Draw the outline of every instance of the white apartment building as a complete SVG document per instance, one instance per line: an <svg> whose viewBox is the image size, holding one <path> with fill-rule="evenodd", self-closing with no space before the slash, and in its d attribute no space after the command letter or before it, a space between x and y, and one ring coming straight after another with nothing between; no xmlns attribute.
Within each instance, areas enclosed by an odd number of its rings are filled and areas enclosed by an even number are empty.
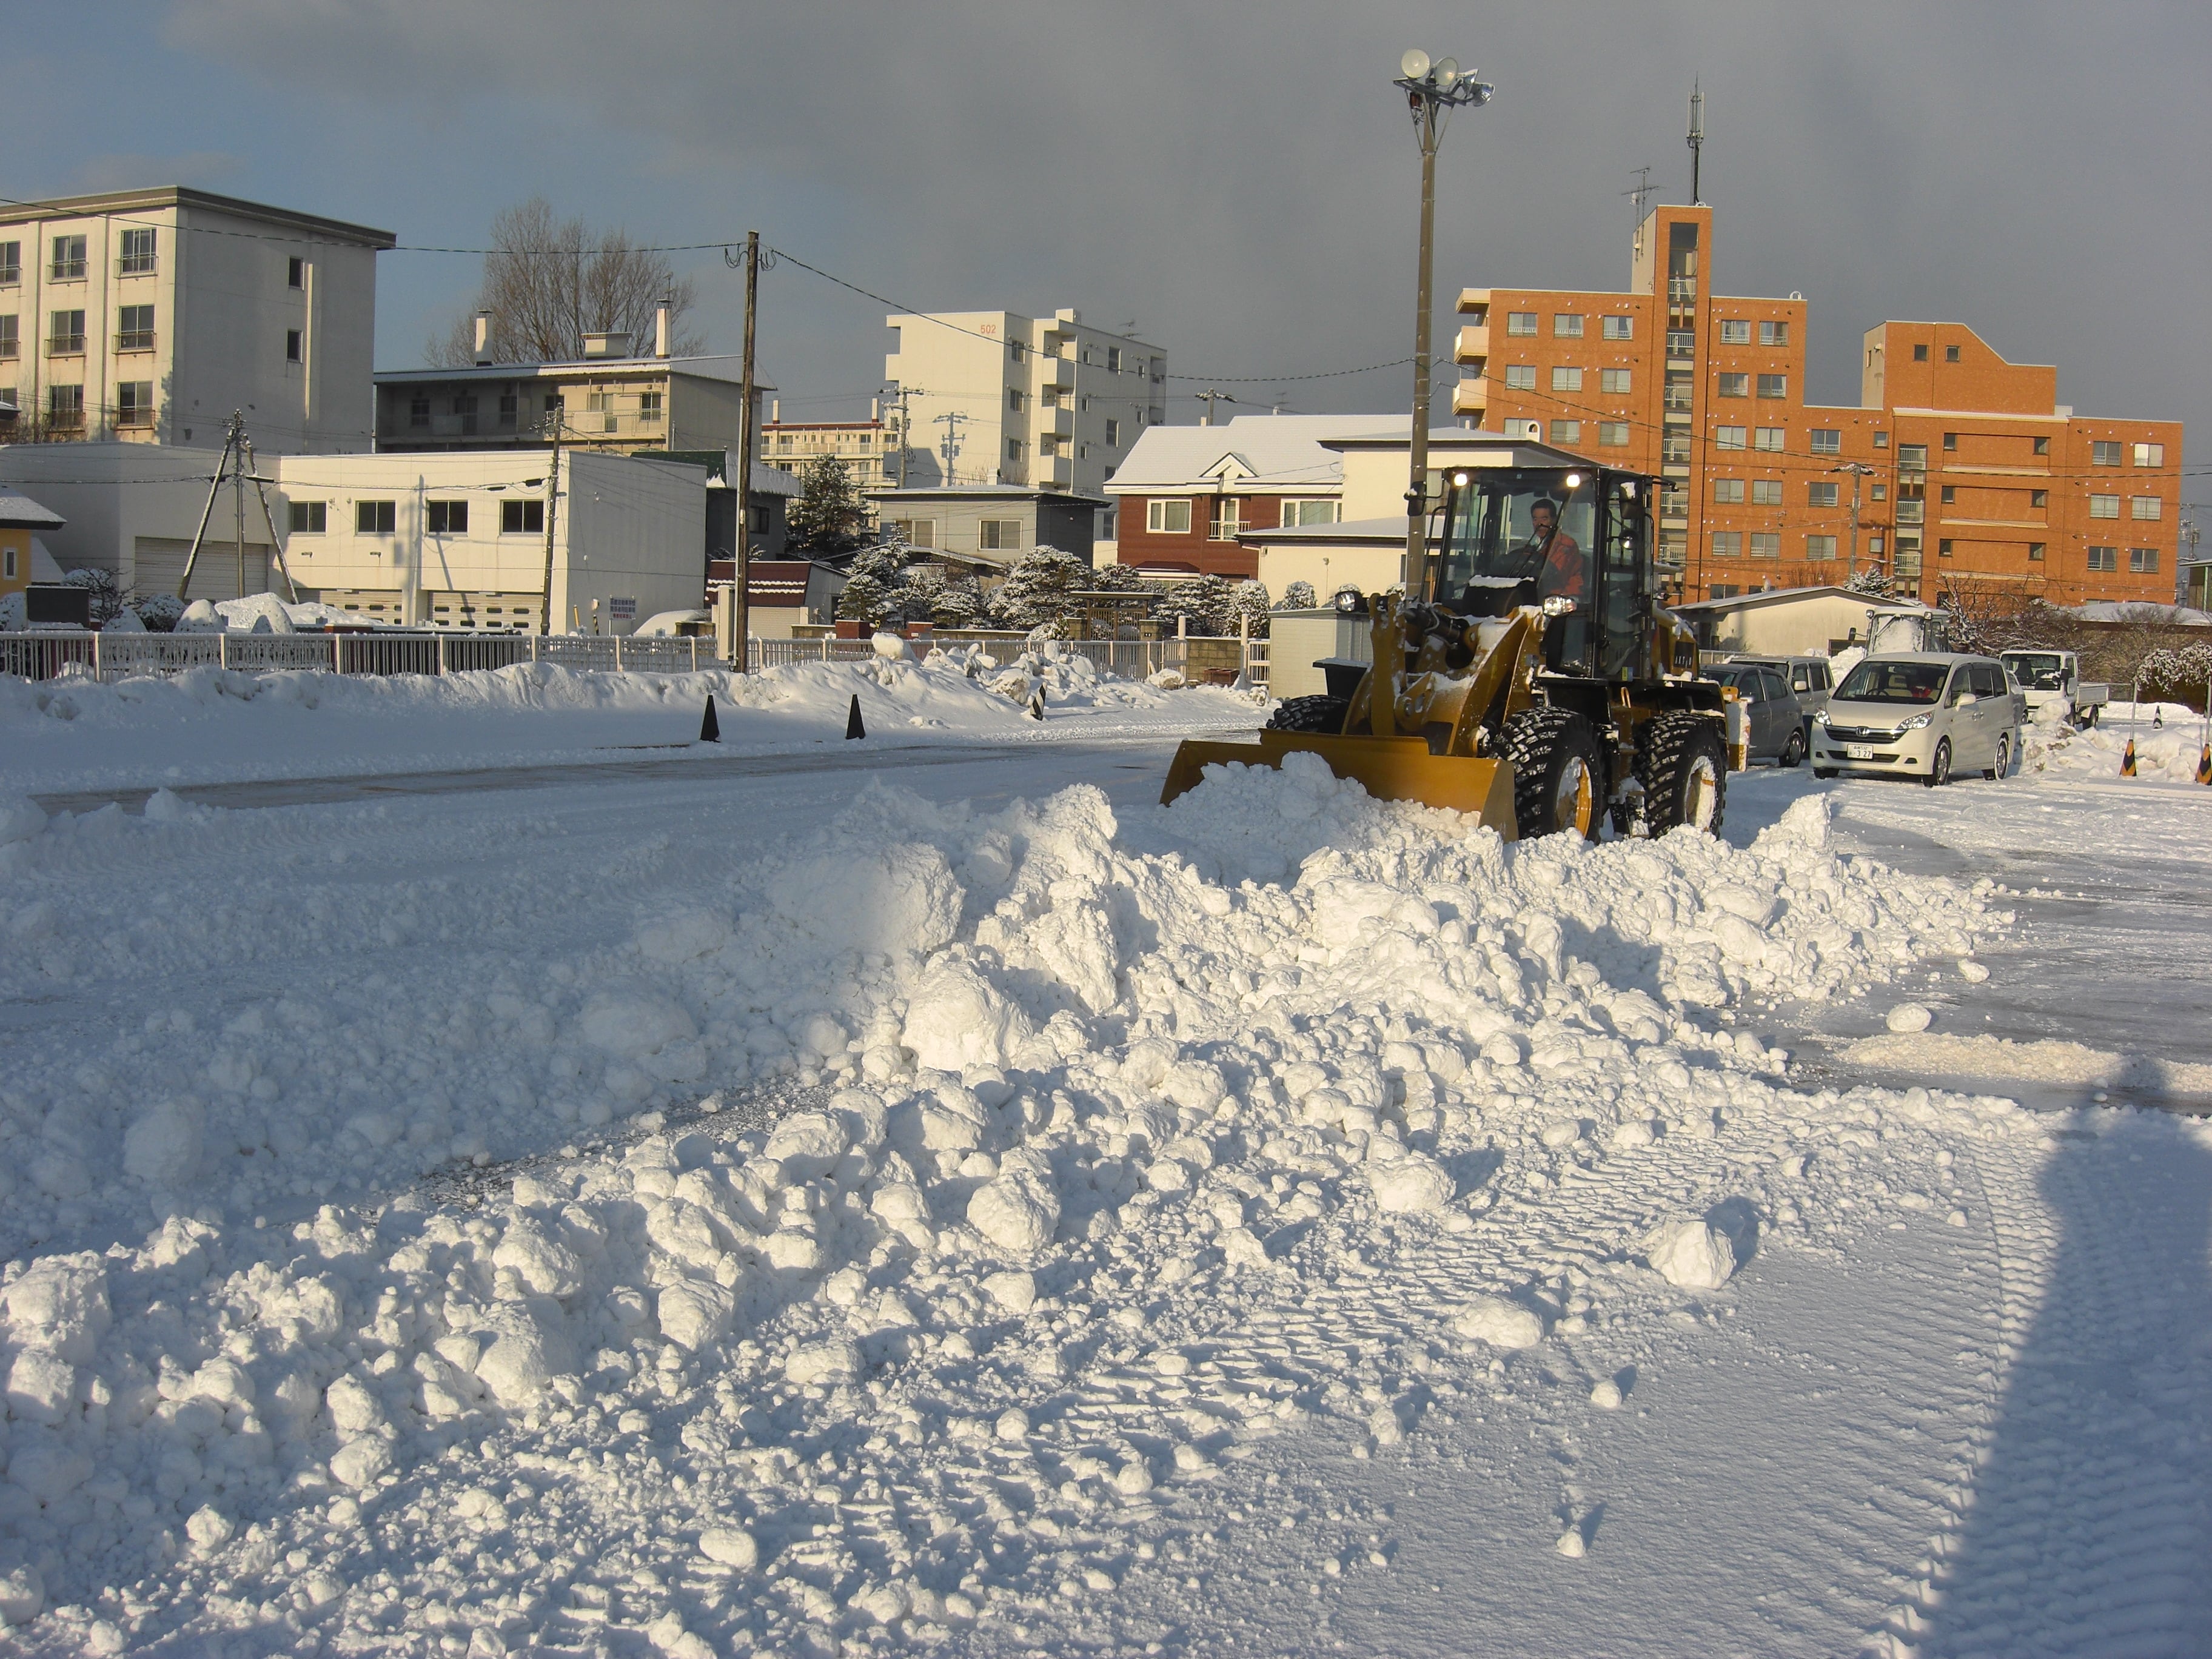
<svg viewBox="0 0 2212 1659"><path fill-rule="evenodd" d="M1158 346L1084 325L1077 310L1062 309L1042 319L997 312L891 315L886 321L897 338L884 372L903 396L908 412L906 459L909 487L981 484L1012 485L1097 496L1146 428L1165 422L1165 355Z"/></svg>
<svg viewBox="0 0 2212 1659"><path fill-rule="evenodd" d="M886 422L879 399L872 400L871 416L867 421L835 422L783 421L778 400L770 400L769 419L762 425L757 459L796 475L812 461L826 454L841 461L858 486L866 487L897 482L900 444L896 410Z"/></svg>
<svg viewBox="0 0 2212 1659"><path fill-rule="evenodd" d="M299 593L374 621L433 627L536 629L545 610L549 451L513 449L436 453L331 453L258 458L269 486L267 514L251 485L243 491L243 537L237 499L227 484L218 499L186 597L217 600L284 588L286 574ZM706 586L708 469L694 463L565 449L553 514L551 590L554 630L626 634L656 612L698 606ZM110 569L126 593L177 593L220 453L108 441L0 447L0 479L19 486L68 521L45 535L59 565Z"/></svg>
<svg viewBox="0 0 2212 1659"><path fill-rule="evenodd" d="M176 186L0 206L0 434L219 447L231 412L242 410L261 455L368 449L371 441L375 253L395 244L392 233Z"/></svg>

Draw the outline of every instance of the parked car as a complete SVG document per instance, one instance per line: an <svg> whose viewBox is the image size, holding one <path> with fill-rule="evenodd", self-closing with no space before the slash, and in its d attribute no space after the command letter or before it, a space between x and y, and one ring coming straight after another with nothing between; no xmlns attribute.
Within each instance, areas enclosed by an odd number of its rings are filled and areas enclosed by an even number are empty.
<svg viewBox="0 0 2212 1659"><path fill-rule="evenodd" d="M1765 656L1735 653L1728 660L1728 665L1753 665L1772 668L1784 677L1809 723L1807 736L1810 741L1809 721L1813 715L1828 704L1832 688L1830 662L1822 656Z"/></svg>
<svg viewBox="0 0 2212 1659"><path fill-rule="evenodd" d="M1856 665L1836 688L1829 705L1814 721L1814 769L1816 777L1832 777L1840 771L1914 775L1930 787L1947 782L1956 771L1978 770L1987 778L2002 777L2019 752L2021 712L2002 665L1993 659L1954 653L1870 655Z"/></svg>
<svg viewBox="0 0 2212 1659"><path fill-rule="evenodd" d="M1745 709L1749 759L1772 759L1781 766L1793 768L1802 763L1808 751L1807 726L1803 708L1790 688L1782 668L1764 663L1731 660L1705 670L1705 677L1735 688Z"/></svg>
<svg viewBox="0 0 2212 1659"><path fill-rule="evenodd" d="M2084 730L2094 725L2110 695L2109 684L2081 681L2077 654L2070 651L2021 649L2001 653L2002 663L2025 696L2026 708L2031 714L2054 702L2060 705L2061 719Z"/></svg>

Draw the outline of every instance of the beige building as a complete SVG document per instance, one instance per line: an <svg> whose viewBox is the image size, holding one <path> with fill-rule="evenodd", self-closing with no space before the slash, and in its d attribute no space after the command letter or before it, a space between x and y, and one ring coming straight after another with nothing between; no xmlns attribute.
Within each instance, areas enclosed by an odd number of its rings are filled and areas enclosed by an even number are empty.
<svg viewBox="0 0 2212 1659"><path fill-rule="evenodd" d="M263 458L260 471L270 481L267 518L253 489L244 491L245 537L230 490L222 492L185 598L218 600L293 586L299 593L374 621L458 629L536 629L545 607L549 455L538 449L436 454L332 454ZM551 542L554 630L625 634L657 612L698 606L706 584L707 469L696 464L569 450L562 453ZM0 475L68 520L45 536L59 564L110 569L127 594L177 593L219 457L213 450L174 451L109 441L76 446L21 445L0 448Z"/></svg>
<svg viewBox="0 0 2212 1659"><path fill-rule="evenodd" d="M0 206L0 434L219 447L232 411L244 410L258 453L333 452L368 448L376 252L394 246L391 233L175 186Z"/></svg>
<svg viewBox="0 0 2212 1659"><path fill-rule="evenodd" d="M757 459L797 475L822 456L830 456L842 463L856 485L864 488L883 483L896 483L898 479L900 438L896 409L886 422L879 400L872 400L871 417L864 422L787 422L782 419L779 401L771 399L768 420L763 424Z"/></svg>
<svg viewBox="0 0 2212 1659"><path fill-rule="evenodd" d="M1042 319L1000 312L894 315L886 319L897 341L886 360L885 378L898 386L907 410L906 464L908 487L976 484L1016 486L1097 496L1146 428L1165 422L1164 352L1128 336L1111 334L1083 325L1076 310L1062 309Z"/></svg>

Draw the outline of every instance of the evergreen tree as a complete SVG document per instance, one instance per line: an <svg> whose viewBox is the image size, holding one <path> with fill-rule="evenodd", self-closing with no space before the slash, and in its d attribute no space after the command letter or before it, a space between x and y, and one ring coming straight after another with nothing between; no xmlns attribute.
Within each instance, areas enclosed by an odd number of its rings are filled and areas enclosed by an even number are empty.
<svg viewBox="0 0 2212 1659"><path fill-rule="evenodd" d="M1064 618L1079 606L1072 596L1085 588L1092 572L1071 555L1054 548L1038 546L1017 562L991 599L990 613L1001 627L1026 630Z"/></svg>
<svg viewBox="0 0 2212 1659"><path fill-rule="evenodd" d="M1877 562L1863 568L1850 577L1846 584L1848 591L1878 598L1892 598L1893 587L1891 578Z"/></svg>
<svg viewBox="0 0 2212 1659"><path fill-rule="evenodd" d="M1218 575L1205 574L1170 588L1161 599L1156 612L1164 623L1184 618L1188 634L1216 636L1234 632L1234 592L1230 584Z"/></svg>
<svg viewBox="0 0 2212 1659"><path fill-rule="evenodd" d="M1317 605L1316 591L1311 583L1302 580L1291 582L1285 588L1283 598L1274 608L1285 611L1314 609Z"/></svg>
<svg viewBox="0 0 2212 1659"><path fill-rule="evenodd" d="M1240 618L1246 623L1249 637L1257 639L1268 637L1270 627L1269 597L1265 585L1255 580L1249 580L1237 584L1232 592L1225 632L1235 633Z"/></svg>
<svg viewBox="0 0 2212 1659"><path fill-rule="evenodd" d="M858 620L872 627L880 620L890 605L890 596L883 583L867 574L858 574L849 580L839 597L836 613L840 619Z"/></svg>
<svg viewBox="0 0 2212 1659"><path fill-rule="evenodd" d="M835 557L859 547L868 510L842 462L833 455L822 455L809 463L800 475L802 492L787 508L788 535L793 550L813 557Z"/></svg>

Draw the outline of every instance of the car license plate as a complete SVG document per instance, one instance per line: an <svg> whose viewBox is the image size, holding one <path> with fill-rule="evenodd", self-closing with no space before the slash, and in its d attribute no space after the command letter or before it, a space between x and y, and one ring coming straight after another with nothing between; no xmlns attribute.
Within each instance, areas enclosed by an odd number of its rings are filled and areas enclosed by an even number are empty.
<svg viewBox="0 0 2212 1659"><path fill-rule="evenodd" d="M1865 761L1872 759L1875 752L1871 745L1856 744L1847 744L1845 750L1847 757L1852 760Z"/></svg>

